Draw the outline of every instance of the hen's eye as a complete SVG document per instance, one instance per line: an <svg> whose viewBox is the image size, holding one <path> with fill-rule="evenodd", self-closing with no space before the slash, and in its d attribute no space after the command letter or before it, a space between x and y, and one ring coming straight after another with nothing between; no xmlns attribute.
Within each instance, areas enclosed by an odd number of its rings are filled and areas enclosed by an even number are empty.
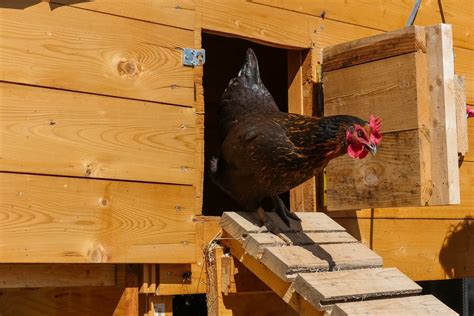
<svg viewBox="0 0 474 316"><path fill-rule="evenodd" d="M363 132L360 130L358 130L357 133L358 137L363 137Z"/></svg>

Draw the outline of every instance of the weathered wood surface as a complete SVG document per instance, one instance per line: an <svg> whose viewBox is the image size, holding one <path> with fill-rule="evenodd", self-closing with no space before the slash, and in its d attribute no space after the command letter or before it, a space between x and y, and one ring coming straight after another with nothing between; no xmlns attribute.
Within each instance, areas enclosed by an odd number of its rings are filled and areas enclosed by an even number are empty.
<svg viewBox="0 0 474 316"><path fill-rule="evenodd" d="M303 246L270 247L266 248L260 261L264 264L285 281L294 280L298 273L309 272L330 271L344 269L373 268L382 266L382 258L364 245L357 243L343 243L339 244L327 244Z"/></svg>
<svg viewBox="0 0 474 316"><path fill-rule="evenodd" d="M362 3L356 0L350 0L343 3L335 1L314 0L250 0L253 2L307 14L318 17L324 16L325 21L336 20L351 25L363 26L377 30L388 31L399 29L403 27L408 19L408 15L413 6L413 2L387 2L379 3L376 1L366 1ZM442 2L443 11L448 23L455 25L454 41L456 46L474 50L474 44L472 38L474 29L474 25L472 21L473 3L469 0L447 0ZM429 25L441 22L438 2L422 2L415 23L418 25Z"/></svg>
<svg viewBox="0 0 474 316"><path fill-rule="evenodd" d="M154 182L190 184L195 183L195 140L194 111L190 108L136 101L79 93L4 83L0 83L0 136L2 140L2 158L0 162L0 170L4 171L100 178L134 180Z"/></svg>
<svg viewBox="0 0 474 316"><path fill-rule="evenodd" d="M370 37L356 40L329 47L323 49L323 71L327 72L338 69L343 68L387 58L419 51L426 51L426 47L425 32L423 27L414 26L398 30L380 34Z"/></svg>
<svg viewBox="0 0 474 316"><path fill-rule="evenodd" d="M192 30L194 30L195 6L195 1L191 0L140 0L131 2L126 0L98 0L75 3L68 0L55 0L51 2L68 5L89 10L140 20Z"/></svg>
<svg viewBox="0 0 474 316"><path fill-rule="evenodd" d="M337 70L324 72L324 107L325 115L349 114L368 120L371 113L380 117L383 125L382 134L419 128L419 111L420 93L426 92L426 87L420 87L421 72L425 72L424 62L425 54L419 53L413 53Z"/></svg>
<svg viewBox="0 0 474 316"><path fill-rule="evenodd" d="M43 2L22 10L12 9L2 9L2 18L0 22L0 30L2 37L0 56L0 80L122 97L190 106L194 106L194 92L193 69L182 65L182 48L194 46L194 32L187 30L170 27L67 6L51 10L48 3Z"/></svg>
<svg viewBox="0 0 474 316"><path fill-rule="evenodd" d="M456 119L456 103L454 73L454 56L452 40L452 29L451 25L436 25L424 28L426 32L427 52L427 66L429 90L429 97L431 114L430 121L431 119L429 138L432 145L431 156L431 175L433 183L433 191L432 204L460 204L457 140Z"/></svg>
<svg viewBox="0 0 474 316"><path fill-rule="evenodd" d="M127 182L13 174L0 173L0 218L4 219L0 224L0 239L9 242L0 244L0 261L7 263L18 262L28 263L32 262L71 263L99 262L118 263L190 263L196 260L195 237L195 224L192 220L194 202L192 198L187 199L182 197L194 197L194 190L192 186L162 185Z"/></svg>
<svg viewBox="0 0 474 316"><path fill-rule="evenodd" d="M94 264L20 264L0 264L0 288L16 288L61 287L94 286L112 286L116 285L116 265Z"/></svg>
<svg viewBox="0 0 474 316"><path fill-rule="evenodd" d="M273 212L265 213L266 218L283 233L292 232L298 232L302 231L307 232L340 232L344 231L344 228L335 222L329 217L326 214L318 212L298 212L294 213L303 221L299 222L294 220L290 220L291 226L287 227L285 223L281 220L277 214ZM224 212L222 216L220 224L223 229L234 238L239 239L247 236L248 234L268 231L266 226L260 228L257 213L247 212Z"/></svg>
<svg viewBox="0 0 474 316"><path fill-rule="evenodd" d="M347 156L341 157L333 160L329 163L326 173L328 210L332 211L365 208L382 207L395 207L424 205L427 199L423 199L423 191L420 184L424 170L420 160L419 152L420 148L419 143L420 132L415 130L397 132L384 135L376 157L368 156L362 161L357 161Z"/></svg>
<svg viewBox="0 0 474 316"><path fill-rule="evenodd" d="M395 268L375 268L373 269L364 269L340 271L315 273L302 273L298 275L294 283L295 290L316 307L319 309L327 309L332 308L335 303L357 300L365 300L373 298L392 297L410 294L415 294L421 292L422 288L397 269Z"/></svg>
<svg viewBox="0 0 474 316"><path fill-rule="evenodd" d="M465 156L469 149L469 142L467 122L466 113L466 99L465 90L464 77L457 75L455 75L454 83L455 85L456 112L456 120L457 142L458 154ZM471 134L471 137L474 137L474 134Z"/></svg>
<svg viewBox="0 0 474 316"><path fill-rule="evenodd" d="M329 316L346 316L366 314L404 315L415 315L420 316L441 315L446 316L459 315L432 295L425 295L403 298L395 298L358 302L336 304L335 308L330 312Z"/></svg>

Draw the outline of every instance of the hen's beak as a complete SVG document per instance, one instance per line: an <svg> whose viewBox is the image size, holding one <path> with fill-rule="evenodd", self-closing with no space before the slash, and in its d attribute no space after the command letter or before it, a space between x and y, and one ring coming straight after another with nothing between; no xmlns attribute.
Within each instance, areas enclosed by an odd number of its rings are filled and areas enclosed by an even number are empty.
<svg viewBox="0 0 474 316"><path fill-rule="evenodd" d="M367 146L367 147L372 155L373 156L375 156L377 153L377 145L372 143L369 143Z"/></svg>

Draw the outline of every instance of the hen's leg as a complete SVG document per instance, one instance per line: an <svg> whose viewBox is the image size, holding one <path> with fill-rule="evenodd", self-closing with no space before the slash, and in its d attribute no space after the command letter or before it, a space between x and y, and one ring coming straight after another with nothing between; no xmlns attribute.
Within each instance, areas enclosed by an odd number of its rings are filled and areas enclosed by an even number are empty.
<svg viewBox="0 0 474 316"><path fill-rule="evenodd" d="M296 215L288 210L281 199L278 195L276 195L271 197L274 204L274 210L287 225L289 228L290 224L290 218L299 221L301 221Z"/></svg>

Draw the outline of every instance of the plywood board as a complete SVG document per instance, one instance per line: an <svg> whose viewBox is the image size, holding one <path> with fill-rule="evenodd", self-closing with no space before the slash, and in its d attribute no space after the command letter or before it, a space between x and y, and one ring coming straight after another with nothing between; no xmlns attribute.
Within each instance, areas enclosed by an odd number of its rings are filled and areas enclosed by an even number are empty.
<svg viewBox="0 0 474 316"><path fill-rule="evenodd" d="M434 315L453 316L458 314L444 304L435 297L431 295L425 295L403 298L396 298L357 302L345 303L337 304L330 314L332 316L344 316L366 314L370 313L401 315L412 315L427 316Z"/></svg>
<svg viewBox="0 0 474 316"><path fill-rule="evenodd" d="M375 298L379 299L385 297L398 296L410 294L415 294L421 292L422 288L396 268L375 268L373 269L363 269L340 271L313 273L303 273L298 275L294 283L295 290L303 296L317 308L325 310L334 306L335 303L348 301L361 300L365 300Z"/></svg>
<svg viewBox="0 0 474 316"><path fill-rule="evenodd" d="M352 243L349 244L328 244L304 246L269 247L265 249L261 261L264 264L272 271L281 278L286 281L294 280L298 273L308 272L329 271L343 269L370 268L382 266L382 258L362 244Z"/></svg>
<svg viewBox="0 0 474 316"><path fill-rule="evenodd" d="M116 285L116 269L115 265L97 264L0 264L0 288L27 288L50 287L66 287L89 286L112 286Z"/></svg>
<svg viewBox="0 0 474 316"><path fill-rule="evenodd" d="M338 69L400 55L426 50L426 44L424 28L417 26L413 26L395 31L380 34L370 37L356 40L329 47L323 50L323 70L327 72Z"/></svg>
<svg viewBox="0 0 474 316"><path fill-rule="evenodd" d="M251 0L254 2L278 8L284 8L290 11L294 11L318 17L324 17L325 22L333 20L343 22L349 25L363 26L377 30L386 31L396 30L401 28L406 24L409 14L413 7L413 2L387 2L379 3L375 1L368 1L362 2L355 0L351 0L343 2L319 0ZM446 0L442 2L443 11L448 23L455 25L454 41L456 46L462 47L470 49L474 49L474 44L472 40L474 25L472 21L473 3L469 0ZM441 22L441 17L439 9L439 4L435 1L423 2L422 2L414 24L421 25L429 25Z"/></svg>
<svg viewBox="0 0 474 316"><path fill-rule="evenodd" d="M0 162L0 170L5 171L101 178L132 180L169 183L193 184L195 180L195 136L194 111L190 108L136 101L79 93L4 83L0 83L0 136L2 140L2 158Z"/></svg>
<svg viewBox="0 0 474 316"><path fill-rule="evenodd" d="M147 0L141 0L130 2L126 0L98 0L73 3L67 0L54 0L54 3L64 4L89 10L126 17L134 19L147 21L160 24L178 27L190 30L194 30L195 2L192 0L155 0L151 1Z"/></svg>
<svg viewBox="0 0 474 316"><path fill-rule="evenodd" d="M194 190L192 186L163 185L127 182L13 174L9 173L0 173L0 182L0 227L0 261L7 263L15 262L72 263L102 262L115 263L190 263L196 260L195 237L195 225L192 220L194 201Z"/></svg>
<svg viewBox="0 0 474 316"><path fill-rule="evenodd" d="M6 81L129 98L190 106L194 106L194 92L193 69L182 65L182 48L194 46L194 32L181 29L65 6L52 11L48 3L44 2L21 10L13 9L2 9L2 17L0 24L2 39L0 54L0 79Z"/></svg>

